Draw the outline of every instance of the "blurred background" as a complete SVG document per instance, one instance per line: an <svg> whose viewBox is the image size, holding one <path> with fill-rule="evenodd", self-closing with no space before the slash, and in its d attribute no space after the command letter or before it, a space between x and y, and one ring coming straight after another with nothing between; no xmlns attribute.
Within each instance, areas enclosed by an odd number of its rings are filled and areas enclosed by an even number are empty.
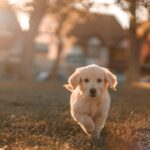
<svg viewBox="0 0 150 150"><path fill-rule="evenodd" d="M65 81L75 68L93 63L108 68L118 75L118 80L123 81L139 81L150 82L150 4L149 0L80 0L4 0L0 0L0 80L14 80L37 81L46 81L52 79L59 79Z"/></svg>
<svg viewBox="0 0 150 150"><path fill-rule="evenodd" d="M58 150L126 150L150 150L150 52L150 0L0 0L0 150ZM93 63L103 67L109 68L117 77L119 84L117 88L117 92L110 91L112 99L112 103L108 120L106 126L102 132L100 141L94 143L82 132L80 127L74 122L70 115L69 94L62 86L77 67L85 66Z"/></svg>

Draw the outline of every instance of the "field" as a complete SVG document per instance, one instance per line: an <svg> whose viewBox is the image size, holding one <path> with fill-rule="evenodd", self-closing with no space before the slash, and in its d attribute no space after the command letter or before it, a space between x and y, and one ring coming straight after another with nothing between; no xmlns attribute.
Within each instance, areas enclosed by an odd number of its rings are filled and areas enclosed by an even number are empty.
<svg viewBox="0 0 150 150"><path fill-rule="evenodd" d="M150 85L132 84L122 84L118 86L116 92L110 91L112 98L112 103L107 122L105 127L101 135L101 139L96 141L89 139L76 123L73 120L70 115L69 108L69 93L62 87L63 83L55 81L51 81L44 83L30 83L8 82L0 82L0 150L70 150L150 150Z"/></svg>

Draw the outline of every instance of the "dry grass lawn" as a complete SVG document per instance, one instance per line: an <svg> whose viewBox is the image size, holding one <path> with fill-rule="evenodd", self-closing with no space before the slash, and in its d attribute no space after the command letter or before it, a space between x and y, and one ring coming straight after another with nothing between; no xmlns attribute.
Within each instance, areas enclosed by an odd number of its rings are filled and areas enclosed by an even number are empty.
<svg viewBox="0 0 150 150"><path fill-rule="evenodd" d="M106 126L102 132L101 139L97 141L93 141L87 137L76 123L72 119L69 112L69 93L62 87L63 83L53 81L45 83L34 83L30 84L26 83L6 82L0 82L0 149L1 150L70 150L150 150L150 85L148 86L137 84L119 85L116 93L110 90L112 97L112 104Z"/></svg>

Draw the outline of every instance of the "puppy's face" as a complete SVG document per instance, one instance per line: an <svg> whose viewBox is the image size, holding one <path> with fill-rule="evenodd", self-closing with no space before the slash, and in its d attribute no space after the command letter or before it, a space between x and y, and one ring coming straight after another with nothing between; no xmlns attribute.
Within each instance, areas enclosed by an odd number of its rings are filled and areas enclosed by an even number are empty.
<svg viewBox="0 0 150 150"><path fill-rule="evenodd" d="M103 92L106 86L105 77L105 75L103 71L99 69L91 67L83 69L82 69L80 73L80 77L79 86L80 91L84 96L89 97L96 97L100 96Z"/></svg>
<svg viewBox="0 0 150 150"><path fill-rule="evenodd" d="M108 85L112 88L115 89L117 82L116 77L107 69L100 67L96 65L90 65L88 66L76 69L76 70L70 77L68 81L70 83L64 86L69 90L72 91L78 87L79 87L81 94L82 94L87 97L97 97L101 95L106 89Z"/></svg>

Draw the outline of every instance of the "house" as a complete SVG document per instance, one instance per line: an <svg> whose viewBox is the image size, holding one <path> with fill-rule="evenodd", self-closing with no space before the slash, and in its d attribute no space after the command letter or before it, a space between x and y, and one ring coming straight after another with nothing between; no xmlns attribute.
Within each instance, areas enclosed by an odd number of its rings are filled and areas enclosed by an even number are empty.
<svg viewBox="0 0 150 150"><path fill-rule="evenodd" d="M72 45L73 47L77 45L83 47L83 52L86 57L86 60L84 64L88 64L95 63L101 66L108 67L115 69L125 68L125 63L119 63L124 61L124 57L125 59L128 51L124 50L129 48L129 44L127 40L126 39L126 33L125 31L118 22L115 18L114 16L103 14L90 14L88 18L83 21L83 19L81 22L79 21L73 26L67 34L69 38L72 37L76 37L76 42Z"/></svg>

